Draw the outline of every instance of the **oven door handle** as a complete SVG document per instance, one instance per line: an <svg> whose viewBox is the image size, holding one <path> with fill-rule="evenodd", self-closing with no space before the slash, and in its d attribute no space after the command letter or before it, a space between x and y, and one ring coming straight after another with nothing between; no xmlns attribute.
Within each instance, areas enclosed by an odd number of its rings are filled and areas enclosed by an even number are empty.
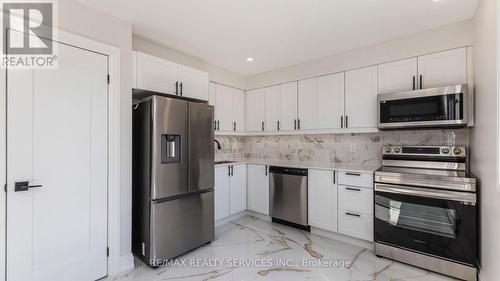
<svg viewBox="0 0 500 281"><path fill-rule="evenodd" d="M401 194L406 195L423 197L430 198L445 200L464 202L471 203L475 204L477 202L475 193L460 192L441 190L435 190L405 186L392 185L376 183L375 186L375 191L397 194Z"/></svg>

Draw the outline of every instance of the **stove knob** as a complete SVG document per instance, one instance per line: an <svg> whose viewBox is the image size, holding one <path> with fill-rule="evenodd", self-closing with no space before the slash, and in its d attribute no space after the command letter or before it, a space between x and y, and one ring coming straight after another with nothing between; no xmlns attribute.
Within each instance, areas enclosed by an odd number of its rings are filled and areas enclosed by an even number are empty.
<svg viewBox="0 0 500 281"><path fill-rule="evenodd" d="M401 151L401 149L399 148L394 148L394 152L396 153L400 153Z"/></svg>
<svg viewBox="0 0 500 281"><path fill-rule="evenodd" d="M462 149L458 148L454 148L453 153L456 155L458 155L462 153Z"/></svg>
<svg viewBox="0 0 500 281"><path fill-rule="evenodd" d="M388 146L385 150L386 153L391 153L392 151L393 150L389 147Z"/></svg>
<svg viewBox="0 0 500 281"><path fill-rule="evenodd" d="M442 151L443 154L449 154L450 152L449 148L443 148Z"/></svg>

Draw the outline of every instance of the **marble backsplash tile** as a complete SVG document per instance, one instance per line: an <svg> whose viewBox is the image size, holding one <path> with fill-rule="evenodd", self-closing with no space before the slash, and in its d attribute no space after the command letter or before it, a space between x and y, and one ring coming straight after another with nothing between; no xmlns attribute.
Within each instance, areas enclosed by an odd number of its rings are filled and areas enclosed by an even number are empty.
<svg viewBox="0 0 500 281"><path fill-rule="evenodd" d="M281 161L330 163L362 165L379 165L381 161L381 150L384 145L457 145L469 147L469 134L467 129L459 129L457 130L430 130L408 131L387 131L375 133L329 134L299 135L289 136L259 136L243 137L221 136L215 137L221 142L222 150L216 151L216 161L227 160L258 160Z"/></svg>

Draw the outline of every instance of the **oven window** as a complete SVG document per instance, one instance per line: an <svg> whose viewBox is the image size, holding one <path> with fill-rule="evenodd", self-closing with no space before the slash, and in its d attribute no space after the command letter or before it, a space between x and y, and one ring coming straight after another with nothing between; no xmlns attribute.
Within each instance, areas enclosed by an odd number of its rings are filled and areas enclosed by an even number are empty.
<svg viewBox="0 0 500 281"><path fill-rule="evenodd" d="M463 94L450 94L446 95L433 96L384 101L380 103L380 123L386 123L415 122L447 120L459 120L463 119Z"/></svg>
<svg viewBox="0 0 500 281"><path fill-rule="evenodd" d="M402 202L385 198L384 200L380 200L376 206L376 214L378 218L392 225L404 228L411 229L451 238L455 238L456 233L457 215L456 210L450 209Z"/></svg>

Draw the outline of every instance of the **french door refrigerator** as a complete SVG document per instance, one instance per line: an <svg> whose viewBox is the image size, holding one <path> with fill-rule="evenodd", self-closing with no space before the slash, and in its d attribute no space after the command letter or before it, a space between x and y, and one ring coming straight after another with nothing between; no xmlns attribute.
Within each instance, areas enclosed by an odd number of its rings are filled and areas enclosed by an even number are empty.
<svg viewBox="0 0 500 281"><path fill-rule="evenodd" d="M206 104L155 95L143 99L133 107L133 159L132 242L133 253L147 264L153 267L161 266L163 262L181 255L214 239L214 162L213 107Z"/></svg>

